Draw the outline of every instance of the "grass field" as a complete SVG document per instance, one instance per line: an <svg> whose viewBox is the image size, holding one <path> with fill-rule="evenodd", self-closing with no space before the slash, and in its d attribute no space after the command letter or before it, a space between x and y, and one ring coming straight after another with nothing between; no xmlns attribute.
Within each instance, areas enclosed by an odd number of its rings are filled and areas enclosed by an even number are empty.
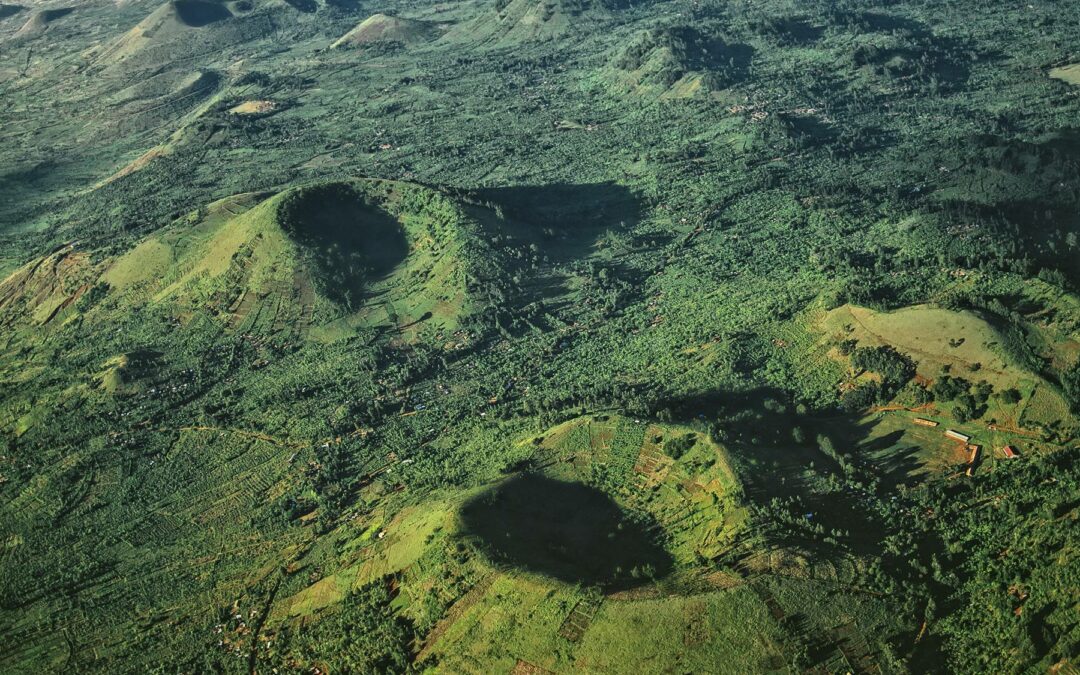
<svg viewBox="0 0 1080 675"><path fill-rule="evenodd" d="M519 661L553 672L620 672L644 666L659 671L682 669L723 673L762 673L784 671L783 656L778 644L784 637L757 596L746 587L691 596L640 600L605 600L595 612L583 637L574 643L559 634L560 625L583 597L569 589L554 590L501 576L491 585L485 597L469 607L430 652L434 672L477 672L493 665L511 671Z"/></svg>
<svg viewBox="0 0 1080 675"><path fill-rule="evenodd" d="M1080 85L1080 64L1070 64L1063 66L1055 67L1050 70L1049 75L1052 78L1057 79L1072 85Z"/></svg>
<svg viewBox="0 0 1080 675"><path fill-rule="evenodd" d="M845 306L832 311L822 322L822 329L832 341L855 339L862 345L888 345L908 355L915 361L921 382L929 386L945 372L974 382L987 381L995 390L1016 389L1021 395L1020 401L1010 405L996 398L988 402L990 408L983 416L991 424L1028 431L1034 436L1042 426L1070 417L1067 406L1053 385L1009 357L1004 350L1004 336L983 319L970 312L959 312L926 306L912 307L888 313L879 313L864 308Z"/></svg>
<svg viewBox="0 0 1080 675"><path fill-rule="evenodd" d="M899 350L909 354L918 361L921 375L935 377L943 365L955 367L958 372L972 372L972 366L979 363L981 376L997 378L1003 383L1011 381L1014 376L1004 357L994 348L1000 341L993 328L983 320L968 312L959 312L927 306L920 306L884 313L853 306L847 306L834 310L824 319L823 328L830 336L843 336L873 343L892 345Z"/></svg>

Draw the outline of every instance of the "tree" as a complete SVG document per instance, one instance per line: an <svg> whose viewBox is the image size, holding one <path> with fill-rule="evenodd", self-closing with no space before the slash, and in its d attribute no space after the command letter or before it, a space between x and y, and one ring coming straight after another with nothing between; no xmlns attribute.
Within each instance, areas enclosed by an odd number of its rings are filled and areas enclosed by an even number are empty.
<svg viewBox="0 0 1080 675"><path fill-rule="evenodd" d="M1003 403L1010 404L1016 404L1020 402L1022 398L1020 392L1015 388L1010 388L1000 392L999 396Z"/></svg>
<svg viewBox="0 0 1080 675"><path fill-rule="evenodd" d="M380 579L364 585L349 595L343 603L343 609L329 628L330 646L323 655L345 672L354 673L399 673L405 671L409 661L411 634L407 623L398 617L391 606L392 599L386 580Z"/></svg>

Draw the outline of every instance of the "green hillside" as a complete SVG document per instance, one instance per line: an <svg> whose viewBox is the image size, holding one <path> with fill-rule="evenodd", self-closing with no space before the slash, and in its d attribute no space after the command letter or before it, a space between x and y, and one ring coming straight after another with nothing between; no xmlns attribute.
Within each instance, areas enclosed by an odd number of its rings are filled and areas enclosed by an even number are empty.
<svg viewBox="0 0 1080 675"><path fill-rule="evenodd" d="M679 26L668 28L659 28L643 33L628 45L622 48L611 63L609 76L614 87L637 95L681 98L707 94L725 89L743 79L754 49L746 44L726 44L723 39L692 27Z"/></svg>
<svg viewBox="0 0 1080 675"><path fill-rule="evenodd" d="M50 28L51 24L73 12L72 8L60 8L56 9L46 9L33 11L22 25L13 35L11 39L28 39L43 33ZM12 10L6 10L5 15L16 14ZM5 6L14 8L18 6Z"/></svg>
<svg viewBox="0 0 1080 675"><path fill-rule="evenodd" d="M537 41L550 41L579 32L589 26L608 20L616 5L600 0L498 0L494 6L487 6L475 18L457 25L447 34L448 41L492 47L508 47L516 44Z"/></svg>
<svg viewBox="0 0 1080 675"><path fill-rule="evenodd" d="M129 31L115 40L99 53L94 60L95 65L106 67L128 63L143 68L157 59L165 59L170 54L175 58L177 51L183 54L200 42L211 38L199 34L205 31L215 38L228 28L228 22L235 17L224 4L202 0L171 0L156 9Z"/></svg>
<svg viewBox="0 0 1080 675"><path fill-rule="evenodd" d="M277 194L251 193L228 198L186 215L119 256L94 259L72 244L26 265L0 284L0 296L7 320L26 325L29 330L72 322L107 322L114 317L144 310L166 310L183 325L199 314L211 317L231 330L277 336L326 339L347 334L362 327L413 335L425 328L451 332L478 307L468 288L470 279L486 275L499 276L496 253L479 261L486 244L480 237L480 225L448 196L420 186L392 181L354 180L293 188Z"/></svg>
<svg viewBox="0 0 1080 675"><path fill-rule="evenodd" d="M432 39L438 35L438 28L433 23L382 14L373 14L333 43L333 47L354 46L383 42L399 42L404 44L421 43Z"/></svg>

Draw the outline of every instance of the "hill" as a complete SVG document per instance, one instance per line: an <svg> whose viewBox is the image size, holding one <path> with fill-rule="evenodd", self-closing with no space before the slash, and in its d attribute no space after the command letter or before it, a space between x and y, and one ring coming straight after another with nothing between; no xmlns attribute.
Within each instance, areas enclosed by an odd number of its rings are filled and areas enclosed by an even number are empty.
<svg viewBox="0 0 1080 675"><path fill-rule="evenodd" d="M70 318L83 294L94 288L103 306L112 308L86 317L90 321L151 306L169 306L177 318L208 310L232 330L282 336L314 336L325 339L363 328L391 329L406 338L431 325L452 330L475 307L466 288L467 277L490 275L478 264L476 223L450 199L435 191L412 184L383 181L355 180L290 189L274 195L246 194L223 200L189 215L119 257L94 260L71 245L28 264L0 284L0 303L8 320L39 326Z"/></svg>
<svg viewBox="0 0 1080 675"><path fill-rule="evenodd" d="M140 81L109 96L109 102L118 106L123 106L138 102L153 106L164 106L171 99L191 98L197 96L202 92L216 88L222 77L217 73L206 69L189 73L179 69L162 73ZM138 111L127 111L127 114L133 114Z"/></svg>
<svg viewBox="0 0 1080 675"><path fill-rule="evenodd" d="M1034 435L1060 425L1072 426L1074 421L1057 383L1045 377L1040 366L1041 357L1034 354L1031 345L1046 342L1036 329L1031 337L1006 325L997 327L975 313L922 305L903 308L892 312L876 312L866 308L848 305L834 309L823 319L822 326L833 342L853 341L862 347L890 347L909 357L914 365L916 379L931 393L944 391L936 405L943 414L955 409L952 400L965 398L967 389L951 392L936 386L940 380L988 384L993 395L972 422L984 417L980 426L996 426ZM857 387L866 382L857 378L846 383ZM1001 394L1007 391L1017 393L1008 399ZM1048 363L1055 354L1046 354ZM957 419L962 424L969 419Z"/></svg>
<svg viewBox="0 0 1080 675"><path fill-rule="evenodd" d="M167 58L175 43L196 41L199 34L206 31L213 32L215 27L230 21L234 15L224 4L203 0L170 0L156 9L132 29L114 41L95 57L95 64L103 66L114 66L122 63ZM182 45L186 49L190 49L191 45Z"/></svg>
<svg viewBox="0 0 1080 675"><path fill-rule="evenodd" d="M753 51L749 45L726 43L720 38L690 26L678 26L655 29L641 33L612 59L606 74L615 90L642 96L657 96L684 98L725 88L737 83L745 76Z"/></svg>
<svg viewBox="0 0 1080 675"><path fill-rule="evenodd" d="M484 10L479 16L453 27L447 34L448 39L455 42L501 47L537 41L549 41L574 31L583 30L588 24L604 20L610 16L610 11L621 5L601 0L499 0L493 8Z"/></svg>
<svg viewBox="0 0 1080 675"><path fill-rule="evenodd" d="M53 22L73 12L74 8L58 8L33 11L30 16L14 35L13 38L27 39L38 35L46 31ZM4 6L13 7L16 11L0 10L0 17L13 14L18 11L19 6Z"/></svg>
<svg viewBox="0 0 1080 675"><path fill-rule="evenodd" d="M867 456L885 465L904 455L911 464L897 478L905 482L966 463L965 449L942 434L947 427L961 432L986 449L985 467L1002 460L1001 448L1008 446L1025 453L1049 453L1075 435L1077 423L1059 384L1040 363L1054 359L1054 353L1036 355L1031 347L1049 342L1048 330L1033 327L1028 335L1007 324L995 325L975 312L919 304L886 313L846 304L824 314L817 327L825 334L817 346L818 357L842 363L845 371L839 385L845 402L866 399L869 408L863 423L871 430ZM907 369L911 382L892 381L898 371L890 362ZM1077 342L1070 339L1064 346L1075 352ZM914 419L931 420L935 425L915 423ZM872 400L871 392L878 392L878 400Z"/></svg>
<svg viewBox="0 0 1080 675"><path fill-rule="evenodd" d="M399 42L405 44L411 44L429 41L437 36L438 30L434 24L424 21L380 14L374 14L366 19L332 44L332 48L356 46L377 42Z"/></svg>
<svg viewBox="0 0 1080 675"><path fill-rule="evenodd" d="M85 254L74 251L73 246L64 246L52 253L34 260L14 272L0 283L0 308L5 313L0 323L9 327L17 323L26 322L39 325L48 323L58 311L72 305L90 288L96 270Z"/></svg>

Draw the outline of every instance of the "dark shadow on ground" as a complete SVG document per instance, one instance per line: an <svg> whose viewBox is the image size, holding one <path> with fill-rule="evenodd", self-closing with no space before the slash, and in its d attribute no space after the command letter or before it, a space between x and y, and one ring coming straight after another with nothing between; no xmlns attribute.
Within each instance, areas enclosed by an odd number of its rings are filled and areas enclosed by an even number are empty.
<svg viewBox="0 0 1080 675"><path fill-rule="evenodd" d="M651 540L642 524L630 520L615 502L603 492L584 484L560 481L535 474L524 474L505 481L464 504L461 513L466 532L478 538L482 549L491 559L566 582L621 590L639 585L668 574L673 564L668 552Z"/></svg>
<svg viewBox="0 0 1080 675"><path fill-rule="evenodd" d="M327 7L331 7L348 12L354 12L360 10L360 3L356 0L326 0Z"/></svg>
<svg viewBox="0 0 1080 675"><path fill-rule="evenodd" d="M466 195L466 199L474 204L487 207L502 215L503 221L499 234L519 239L527 245L535 245L543 254L556 261L585 257L600 236L609 231L624 232L632 228L642 217L643 206L640 197L626 187L612 182L592 184L557 184L538 186L519 186L478 189Z"/></svg>
<svg viewBox="0 0 1080 675"><path fill-rule="evenodd" d="M870 11L835 8L830 10L827 15L827 20L830 27L841 28L858 33L882 32L887 33L896 33L908 36L925 37L932 33L925 24L903 17L878 11Z"/></svg>
<svg viewBox="0 0 1080 675"><path fill-rule="evenodd" d="M719 561L768 580L753 586L758 589L780 578L814 579L826 593L869 592L879 596L884 611L901 610L900 603L877 589L912 580L912 560L925 561L944 554L941 539L930 527L915 534L917 545L897 549L892 536L909 523L902 515L914 506L907 491L899 486L917 483L924 466L902 432L878 428L878 417L833 410L811 411L795 405L788 393L771 387L742 391L705 391L698 395L659 402L656 411L661 420L679 420L708 432L725 446L743 488L744 501L753 515L752 534ZM826 672L832 655L845 648L852 654L860 650L820 620L795 613L782 618L787 632L804 642L807 663ZM940 643L929 635L916 646L912 663L918 663L917 672L937 672L928 665L940 662ZM908 651L913 635L889 636L892 647ZM873 560L874 572L857 571L859 560ZM938 597L938 609L947 607L943 598ZM955 489L967 489L967 484L957 483Z"/></svg>
<svg viewBox="0 0 1080 675"><path fill-rule="evenodd" d="M610 183L531 185L456 191L454 195L483 229L483 235L514 282L504 290L498 302L505 315L499 324L512 331L523 330L525 325L542 330L550 328L550 316L558 316L561 322L571 320L558 312L582 305L585 295L592 293L594 303L603 297L609 311L626 307L640 297L649 268L662 258L648 255L671 241L668 235L634 233L646 207L641 196L621 184Z"/></svg>
<svg viewBox="0 0 1080 675"><path fill-rule="evenodd" d="M172 4L176 15L183 24L189 27L199 28L220 21L232 18L232 14L225 6L200 0L177 0Z"/></svg>
<svg viewBox="0 0 1080 675"><path fill-rule="evenodd" d="M327 296L348 306L355 304L362 295L367 284L384 277L405 260L408 253L408 244L401 225L391 214L372 204L347 184L331 184L298 191L285 199L279 208L279 221L286 233L305 249L312 258L313 274Z"/></svg>
<svg viewBox="0 0 1080 675"><path fill-rule="evenodd" d="M888 528L876 517L877 505L891 500L898 485L917 482L913 476L921 467L910 447L895 453L888 451L900 443L900 434L873 437L874 424L864 422L859 416L835 412L799 414L785 392L766 388L743 392L711 392L665 403L662 415L710 426L710 432L728 447L736 464L750 505L763 515L771 544L814 552L816 556L827 559L848 553L879 556Z"/></svg>
<svg viewBox="0 0 1080 675"><path fill-rule="evenodd" d="M288 5L301 12L306 13L315 13L318 8L318 4L313 0L285 0Z"/></svg>
<svg viewBox="0 0 1080 675"><path fill-rule="evenodd" d="M823 35L823 29L802 18L785 16L783 17L770 17L753 20L749 24L750 29L762 37L768 38L783 46L805 46L815 42Z"/></svg>
<svg viewBox="0 0 1080 675"><path fill-rule="evenodd" d="M25 8L19 5L11 4L0 4L0 19L16 14L24 10Z"/></svg>

